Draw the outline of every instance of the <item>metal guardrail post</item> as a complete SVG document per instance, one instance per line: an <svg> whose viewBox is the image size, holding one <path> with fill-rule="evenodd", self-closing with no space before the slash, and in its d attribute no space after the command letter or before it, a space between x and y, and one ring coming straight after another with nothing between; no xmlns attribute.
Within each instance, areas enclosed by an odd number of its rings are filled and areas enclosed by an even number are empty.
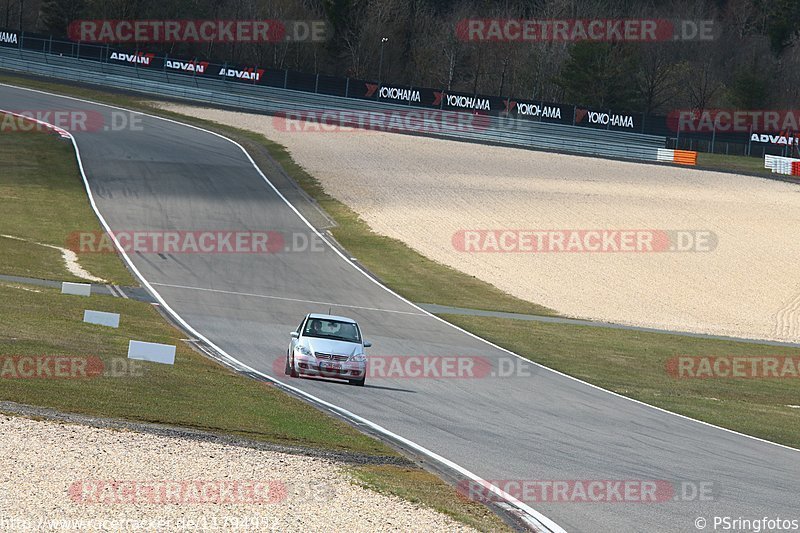
<svg viewBox="0 0 800 533"><path fill-rule="evenodd" d="M140 79L138 63L138 61L134 61L134 67L136 74L137 79ZM139 50L138 49L138 43L137 46L134 52L134 57L138 59Z"/></svg>
<svg viewBox="0 0 800 533"><path fill-rule="evenodd" d="M712 135L711 146L709 151L710 151L713 155L715 146L716 128L716 116L712 126Z"/></svg>

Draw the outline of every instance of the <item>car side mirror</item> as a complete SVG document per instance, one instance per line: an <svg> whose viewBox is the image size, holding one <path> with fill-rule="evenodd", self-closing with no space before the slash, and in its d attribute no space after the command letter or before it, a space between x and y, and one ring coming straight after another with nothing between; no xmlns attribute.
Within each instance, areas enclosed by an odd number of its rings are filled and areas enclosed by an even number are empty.
<svg viewBox="0 0 800 533"><path fill-rule="evenodd" d="M368 341L364 341L363 346L366 348L368 348L372 346L372 343Z"/></svg>
<svg viewBox="0 0 800 533"><path fill-rule="evenodd" d="M299 333L295 331L291 331L293 332L290 332L290 337L295 339L299 338Z"/></svg>

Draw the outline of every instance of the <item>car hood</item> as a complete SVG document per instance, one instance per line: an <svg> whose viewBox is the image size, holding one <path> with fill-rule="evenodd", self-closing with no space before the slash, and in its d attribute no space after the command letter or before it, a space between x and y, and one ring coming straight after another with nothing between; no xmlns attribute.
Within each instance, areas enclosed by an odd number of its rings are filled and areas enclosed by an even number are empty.
<svg viewBox="0 0 800 533"><path fill-rule="evenodd" d="M357 354L363 353L363 349L361 344L329 339L310 337L306 337L304 340L307 347L313 352L318 352L351 356Z"/></svg>

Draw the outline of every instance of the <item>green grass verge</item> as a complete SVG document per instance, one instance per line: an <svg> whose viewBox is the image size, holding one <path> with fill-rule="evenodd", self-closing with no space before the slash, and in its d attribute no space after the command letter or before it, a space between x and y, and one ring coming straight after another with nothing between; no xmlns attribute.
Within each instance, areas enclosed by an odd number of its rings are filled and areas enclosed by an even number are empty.
<svg viewBox="0 0 800 533"><path fill-rule="evenodd" d="M541 363L594 384L654 405L728 428L791 446L800 447L800 410L784 406L800 404L793 380L672 380L665 372L665 360L680 355L772 355L792 352L767 346L619 330L474 317L447 316L448 320L476 334ZM504 311L536 313L505 294L494 300L497 290L479 281L472 290L475 295L453 296L451 290L457 294L462 274L448 279L451 270L427 260L397 241L377 236L348 208L326 194L318 182L294 162L283 147L256 134L188 117L149 108L129 97L114 95L109 98L120 105L142 109L206 127L235 138L247 147L267 147L272 157L340 224L335 234L349 251L393 289L415 301ZM701 153L713 164L730 160L753 169L762 164L759 158L740 158ZM404 275L407 264L417 266L413 280ZM102 92L87 97L102 97ZM513 335L513 344L505 335ZM362 246L368 249L362 254Z"/></svg>
<svg viewBox="0 0 800 533"><path fill-rule="evenodd" d="M441 315L447 320L520 355L564 373L626 396L690 417L785 445L800 448L800 409L787 406L800 404L799 378L749 379L745 378L677 379L667 372L667 361L678 356L798 356L798 349L737 342L593 327L553 324L494 318Z"/></svg>
<svg viewBox="0 0 800 533"><path fill-rule="evenodd" d="M2 379L2 399L73 412L171 424L230 433L278 443L313 446L375 454L391 453L387 447L300 401L280 393L273 387L238 376L196 353L182 341L183 334L166 323L151 304L124 299L99 296L86 298L64 295L57 290L0 282L0 355L56 355L100 357L107 369L126 360L128 339L178 345L175 367L144 362L144 376L100 377L89 379L8 379ZM4 215L0 221L0 232L44 243L65 246L67 232L85 228L92 231L101 229L88 202L71 145L50 134L40 132L0 136L0 188ZM57 250L19 241L0 237L0 269L3 273L54 279L72 279ZM79 256L80 263L99 276L130 283L132 279L115 253ZM81 322L85 308L122 314L119 330Z"/></svg>
<svg viewBox="0 0 800 533"><path fill-rule="evenodd" d="M698 154L697 165L703 169L720 170L731 172L740 172L770 175L772 171L764 168L764 161L763 157L753 157L729 155L699 152Z"/></svg>
<svg viewBox="0 0 800 533"><path fill-rule="evenodd" d="M146 112L202 127L225 135L242 144L259 164L265 163L257 148L266 149L274 160L279 163L291 178L313 196L323 209L336 220L338 226L332 230L334 237L365 266L401 295L415 302L507 312L548 315L556 315L553 311L542 306L516 298L481 280L424 257L400 241L379 235L371 231L366 223L351 209L326 194L317 181L292 159L284 147L267 139L263 135L155 108L137 97L0 74L0 82L44 90Z"/></svg>
<svg viewBox="0 0 800 533"><path fill-rule="evenodd" d="M359 484L377 492L395 495L413 503L420 503L482 531L512 531L511 528L497 522L496 515L483 505L469 500L465 497L460 495L456 498L442 492L437 483L432 483L430 475L414 468L407 468L390 465L371 465L351 468L352 472Z"/></svg>
<svg viewBox="0 0 800 533"><path fill-rule="evenodd" d="M64 295L54 289L0 281L0 399L81 414L187 427L274 443L383 456L397 456L391 448L318 410L279 391L275 387L240 376L199 355L182 341L183 333L168 325L152 305L136 301L97 295L87 298ZM99 226L87 201L71 145L43 132L0 137L0 202L7 201L9 216L0 223L0 232L62 247L65 234L75 228L99 232ZM354 468L353 473L368 473L370 482L365 484L443 512L462 522L489 531L507 529L501 520L484 506L463 500L454 489L435 476L419 468L385 469L373 466ZM50 279L72 279L57 250L15 240L0 238L0 273ZM118 374L66 379L15 379L14 356L46 356L98 358L106 369ZM128 339L177 345L175 366L126 360ZM133 282L116 254L79 256L80 263L94 274L119 283ZM122 316L119 330L81 322L84 309L118 313Z"/></svg>
<svg viewBox="0 0 800 533"><path fill-rule="evenodd" d="M90 206L75 160L72 144L47 133L5 133L0 135L0 176L0 235L9 235L35 242L14 241L1 236L0 273L45 279L84 281L65 270L60 251L33 243L42 243L70 249L69 239L71 232L101 232L101 227ZM91 274L116 284L129 285L134 283L133 278L114 253L78 253L79 263Z"/></svg>
<svg viewBox="0 0 800 533"><path fill-rule="evenodd" d="M319 203L338 225L332 232L337 241L345 247L349 253L395 291L413 302L497 311L554 316L555 312L545 307L516 298L483 281L425 257L398 240L376 234L353 210L327 194L317 180L293 160L284 147L259 135L249 134L254 140L266 146L274 160L285 170L288 175Z"/></svg>
<svg viewBox="0 0 800 533"><path fill-rule="evenodd" d="M771 355L790 354L790 350L750 344L628 331L475 317L447 316L448 320L474 333L545 365L621 394L685 415L790 446L800 447L800 410L785 407L800 404L794 380L674 380L665 371L666 360L679 355ZM489 285L427 260L397 241L374 235L350 209L325 194L318 182L291 159L283 147L252 133L150 108L131 97L32 82L43 88L151 112L208 128L234 138L246 147L265 147L271 155L340 225L333 233L348 250L392 288L413 301L511 312L546 313L542 308L500 293ZM736 163L749 168L716 166L719 170L740 171L764 165L757 157ZM726 156L714 156L709 164L715 165ZM374 473L362 473L360 478L368 482ZM391 487L394 478L389 477L383 487ZM414 276L403 273L411 268Z"/></svg>
<svg viewBox="0 0 800 533"><path fill-rule="evenodd" d="M60 294L59 290L0 282L0 353L5 357L23 355L56 355L101 358L107 371L123 366L121 377L103 376L75 379L14 379L10 372L2 373L0 397L4 400L90 415L184 426L208 431L229 433L264 441L372 454L393 454L385 446L302 402L287 396L270 385L245 378L227 370L195 352L181 340L184 336L165 322L151 304L107 296L78 297ZM124 371L129 339L177 345L175 366L137 362L133 372ZM117 329L82 322L84 309L120 313L121 326Z"/></svg>

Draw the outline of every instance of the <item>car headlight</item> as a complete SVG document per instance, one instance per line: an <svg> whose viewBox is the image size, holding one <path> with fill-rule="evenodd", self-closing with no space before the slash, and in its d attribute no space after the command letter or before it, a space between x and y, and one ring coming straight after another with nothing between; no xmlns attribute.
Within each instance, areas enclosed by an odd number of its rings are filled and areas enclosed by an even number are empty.
<svg viewBox="0 0 800 533"><path fill-rule="evenodd" d="M305 356L312 356L312 352L306 347L302 345L297 345L296 349L299 353Z"/></svg>
<svg viewBox="0 0 800 533"><path fill-rule="evenodd" d="M352 355L349 359L350 362L366 362L366 355L364 354L355 354L357 355Z"/></svg>

